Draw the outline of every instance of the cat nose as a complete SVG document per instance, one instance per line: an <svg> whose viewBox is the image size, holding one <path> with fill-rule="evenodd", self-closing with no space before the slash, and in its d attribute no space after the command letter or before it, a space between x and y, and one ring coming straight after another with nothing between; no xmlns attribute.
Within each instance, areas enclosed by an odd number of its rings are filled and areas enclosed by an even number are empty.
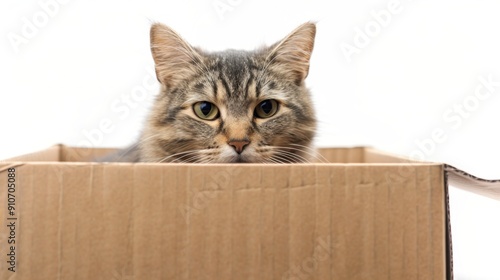
<svg viewBox="0 0 500 280"><path fill-rule="evenodd" d="M251 141L243 140L230 140L228 143L228 145L232 146L238 154L241 154L244 149L250 142Z"/></svg>

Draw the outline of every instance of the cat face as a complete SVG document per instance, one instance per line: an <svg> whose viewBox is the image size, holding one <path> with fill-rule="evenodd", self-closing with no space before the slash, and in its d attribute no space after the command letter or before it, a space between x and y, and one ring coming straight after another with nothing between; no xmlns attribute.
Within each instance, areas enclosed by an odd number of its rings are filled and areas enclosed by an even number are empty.
<svg viewBox="0 0 500 280"><path fill-rule="evenodd" d="M313 151L310 147L315 131L315 117L309 93L304 84L304 80L308 73L310 56L313 48L315 32L315 24L307 23L298 28L281 41L269 47L250 52L231 50L220 52L206 53L189 45L177 34L169 28L160 24L154 24L151 29L152 54L155 61L157 77L162 85L162 90L154 104L139 144L141 161L162 162L231 163L240 162L276 163L295 162L307 162Z"/></svg>

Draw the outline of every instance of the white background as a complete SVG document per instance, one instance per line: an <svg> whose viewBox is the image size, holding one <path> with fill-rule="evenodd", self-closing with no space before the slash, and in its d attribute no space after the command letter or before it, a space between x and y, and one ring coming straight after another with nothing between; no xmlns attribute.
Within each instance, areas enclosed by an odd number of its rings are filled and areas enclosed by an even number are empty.
<svg viewBox="0 0 500 280"><path fill-rule="evenodd" d="M347 146L368 145L390 152L431 161L446 162L484 178L500 178L500 86L491 87L491 92L479 88L480 99L474 95L477 88L482 86L481 77L500 82L500 3L496 1L433 1L387 0L365 1L260 1L234 0L180 1L94 1L68 0L15 1L9 0L0 3L0 121L0 159L45 148L54 144L120 147L132 143L139 134L152 97L157 93L158 86L151 72L153 64L149 49L149 25L156 20L172 27L191 43L209 50L220 50L228 48L249 49L277 41L303 22L310 20L318 22L317 38L307 82L312 92L320 122L317 144L321 146ZM500 279L500 202L452 189L451 202L455 279ZM349 55L345 54L340 46L348 46L357 51ZM434 140L429 140L439 130L442 134ZM457 111L460 106L464 108L461 116Z"/></svg>

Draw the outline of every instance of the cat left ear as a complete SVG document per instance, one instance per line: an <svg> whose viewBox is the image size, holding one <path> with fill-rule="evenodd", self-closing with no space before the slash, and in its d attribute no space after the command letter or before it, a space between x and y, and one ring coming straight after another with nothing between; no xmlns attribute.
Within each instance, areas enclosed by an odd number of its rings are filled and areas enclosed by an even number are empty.
<svg viewBox="0 0 500 280"><path fill-rule="evenodd" d="M310 59L313 49L316 30L315 24L311 22L303 24L297 28L282 40L271 47L271 51L267 57L267 59L279 72L292 79L298 85L302 84L308 74Z"/></svg>
<svg viewBox="0 0 500 280"><path fill-rule="evenodd" d="M174 31L170 28L162 24L157 23L152 25L150 32L151 49L155 65L156 72L159 82L168 87L166 88L174 87L183 81L190 78L197 70L196 66L203 62L200 54L186 42Z"/></svg>

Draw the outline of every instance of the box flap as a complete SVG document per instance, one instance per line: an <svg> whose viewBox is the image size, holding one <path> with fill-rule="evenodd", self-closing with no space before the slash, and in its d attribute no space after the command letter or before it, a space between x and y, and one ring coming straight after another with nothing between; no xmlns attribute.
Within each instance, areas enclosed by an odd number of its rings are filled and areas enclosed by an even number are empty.
<svg viewBox="0 0 500 280"><path fill-rule="evenodd" d="M479 178L455 167L447 164L445 164L445 171L449 184L455 187L498 200L500 200L500 180L490 180Z"/></svg>

